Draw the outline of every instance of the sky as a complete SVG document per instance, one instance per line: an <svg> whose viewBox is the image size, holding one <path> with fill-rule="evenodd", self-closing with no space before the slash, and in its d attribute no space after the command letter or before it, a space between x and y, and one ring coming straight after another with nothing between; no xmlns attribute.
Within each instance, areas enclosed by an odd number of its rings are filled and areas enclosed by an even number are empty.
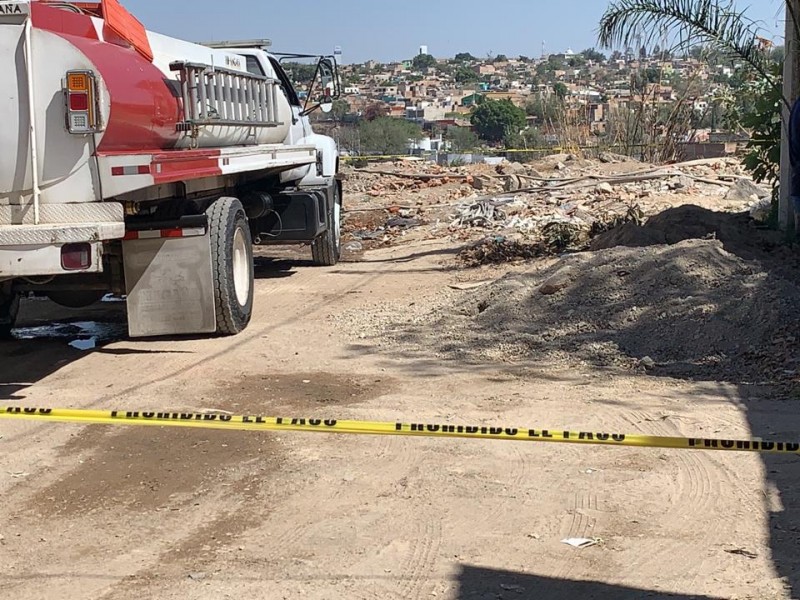
<svg viewBox="0 0 800 600"><path fill-rule="evenodd" d="M363 62L370 59L386 62L412 58L424 44L435 57L451 57L459 52L468 52L478 57L497 55L539 57L544 40L546 53L558 53L570 48L576 52L596 45L597 24L609 2L604 0L425 0L392 2L384 0L285 1L255 0L123 0L124 5L151 30L194 41L271 38L275 52L323 53L332 54L335 46L342 46L344 63ZM736 5L752 18L762 22L768 36L780 44L783 31L783 0L736 0Z"/></svg>

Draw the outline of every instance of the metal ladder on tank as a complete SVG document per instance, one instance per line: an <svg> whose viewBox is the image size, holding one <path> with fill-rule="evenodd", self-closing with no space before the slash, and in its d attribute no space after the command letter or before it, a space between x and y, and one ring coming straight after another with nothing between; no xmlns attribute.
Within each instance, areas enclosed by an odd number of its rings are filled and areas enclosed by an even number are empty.
<svg viewBox="0 0 800 600"><path fill-rule="evenodd" d="M278 108L279 80L254 74L197 63L187 62L174 62L170 64L171 71L178 73L184 110L184 120L177 124L178 131L187 132L190 137L198 137L201 128L214 126L247 127L276 127L284 124L279 121Z"/></svg>

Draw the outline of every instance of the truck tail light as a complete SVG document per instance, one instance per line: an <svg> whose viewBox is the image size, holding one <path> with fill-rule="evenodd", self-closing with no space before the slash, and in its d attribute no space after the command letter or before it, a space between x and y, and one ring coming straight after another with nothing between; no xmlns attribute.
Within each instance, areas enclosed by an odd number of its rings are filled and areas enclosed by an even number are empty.
<svg viewBox="0 0 800 600"><path fill-rule="evenodd" d="M67 244L61 247L61 265L63 269L68 271L85 270L91 267L92 257L91 244L87 243L78 243L76 244Z"/></svg>
<svg viewBox="0 0 800 600"><path fill-rule="evenodd" d="M69 109L74 112L77 111L88 111L89 107L88 94L78 93L70 93L69 100Z"/></svg>
<svg viewBox="0 0 800 600"><path fill-rule="evenodd" d="M65 95L67 112L66 123L68 131L73 134L86 134L95 132L99 130L99 111L97 101L97 92L96 79L92 71L68 71L66 75Z"/></svg>

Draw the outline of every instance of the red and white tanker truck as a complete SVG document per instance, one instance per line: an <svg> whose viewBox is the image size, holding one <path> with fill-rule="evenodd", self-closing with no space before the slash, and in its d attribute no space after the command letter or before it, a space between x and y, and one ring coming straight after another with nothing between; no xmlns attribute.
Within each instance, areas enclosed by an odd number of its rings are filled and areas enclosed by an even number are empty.
<svg viewBox="0 0 800 600"><path fill-rule="evenodd" d="M45 295L66 306L83 307L110 293L126 296L131 337L204 333L237 334L250 321L254 292L253 244L308 243L316 265L335 265L340 253L341 186L338 177L338 151L333 139L313 133L307 115L316 108L327 110L340 89L334 57L317 57L316 77L303 104L276 56L266 51L267 41L194 44L148 31L115 0L85 2L0 0L0 187L0 335L10 335L22 294Z"/></svg>

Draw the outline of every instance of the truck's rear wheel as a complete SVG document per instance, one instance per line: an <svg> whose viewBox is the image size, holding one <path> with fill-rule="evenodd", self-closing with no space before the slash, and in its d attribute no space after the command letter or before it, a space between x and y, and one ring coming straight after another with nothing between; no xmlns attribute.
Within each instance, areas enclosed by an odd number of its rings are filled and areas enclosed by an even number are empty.
<svg viewBox="0 0 800 600"><path fill-rule="evenodd" d="M334 182L331 192L332 196L327 216L327 230L312 243L312 257L314 265L323 266L332 266L337 264L341 254L341 224L342 202L341 192L338 182Z"/></svg>
<svg viewBox="0 0 800 600"><path fill-rule="evenodd" d="M0 339L9 339L15 324L19 310L20 298L19 294L10 293L4 294L0 289Z"/></svg>
<svg viewBox="0 0 800 600"><path fill-rule="evenodd" d="M254 272L251 234L244 208L237 198L223 197L214 202L206 211L209 221L217 327L217 333L224 335L233 335L243 331L251 319L254 295Z"/></svg>

